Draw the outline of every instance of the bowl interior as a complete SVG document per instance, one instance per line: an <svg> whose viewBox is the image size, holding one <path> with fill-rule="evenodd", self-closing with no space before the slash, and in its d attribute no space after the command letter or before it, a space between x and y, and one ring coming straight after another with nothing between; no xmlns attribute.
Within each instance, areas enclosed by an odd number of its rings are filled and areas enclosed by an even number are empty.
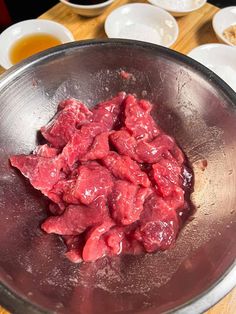
<svg viewBox="0 0 236 314"><path fill-rule="evenodd" d="M216 33L221 39L222 40L228 44L229 44L228 40L223 36L223 34L225 30L226 29L232 25L236 25L236 6L232 6L234 7L228 7L221 10L217 13L216 14L213 19L213 27Z"/></svg>
<svg viewBox="0 0 236 314"><path fill-rule="evenodd" d="M113 38L121 38L141 40L147 42L158 44L169 47L175 42L178 36L178 27L177 23L173 17L167 12L161 9L148 4L137 3L133 4L129 4L118 8L111 13L106 20L105 25L105 30L108 37Z"/></svg>
<svg viewBox="0 0 236 314"><path fill-rule="evenodd" d="M168 11L173 12L180 13L184 13L191 12L198 9L205 4L206 0L184 0L180 1L164 0L147 0L154 5L156 5Z"/></svg>
<svg viewBox="0 0 236 314"><path fill-rule="evenodd" d="M14 68L3 77L0 83L0 229L5 231L0 233L0 279L3 285L27 302L21 307L18 300L5 293L0 296L0 303L20 314L39 313L37 309L32 309L29 304L59 313L96 313L159 313L172 310L200 296L219 281L233 265L236 255L235 237L236 233L236 175L235 94L219 79L209 71L190 59L158 46L126 41L110 41L97 43L73 43L53 49ZM28 153L34 148L38 140L36 131L51 118L59 101L69 96L75 97L91 106L112 96L122 90L147 98L154 103L153 114L165 131L174 136L184 150L193 167L195 178L195 185L192 201L196 209L193 220L189 222L181 232L175 247L167 251L151 255L133 256L124 256L112 259L105 258L93 263L72 264L63 255L65 247L58 237L42 233L38 227L45 217L46 200L16 171L9 166L8 158L11 154ZM120 75L121 68L133 74L137 80L124 80ZM207 168L203 170L202 163L207 159ZM206 309L207 302L202 304L202 311Z"/></svg>
<svg viewBox="0 0 236 314"><path fill-rule="evenodd" d="M227 45L219 44L207 44L199 46L191 51L188 55L194 59L201 63L213 71L223 79L224 79L227 84L236 92L236 60L235 56L236 52L236 49Z"/></svg>

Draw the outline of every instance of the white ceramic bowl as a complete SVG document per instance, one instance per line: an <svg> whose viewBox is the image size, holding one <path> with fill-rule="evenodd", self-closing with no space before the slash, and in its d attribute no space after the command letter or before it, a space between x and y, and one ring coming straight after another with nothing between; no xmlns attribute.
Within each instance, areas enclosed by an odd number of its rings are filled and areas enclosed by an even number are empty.
<svg viewBox="0 0 236 314"><path fill-rule="evenodd" d="M170 13L174 16L178 17L179 16L183 16L199 9L208 1L204 0L148 0L148 2L163 9L164 9Z"/></svg>
<svg viewBox="0 0 236 314"><path fill-rule="evenodd" d="M3 68L8 69L13 65L10 59L10 51L12 46L16 41L24 36L37 33L44 33L52 35L59 39L63 43L72 42L74 38L70 31L67 28L60 24L52 21L40 19L34 19L30 20L27 20L14 24L8 28L0 34L0 64ZM4 47L4 49L1 48Z"/></svg>
<svg viewBox="0 0 236 314"><path fill-rule="evenodd" d="M232 7L227 7L217 12L214 16L212 22L213 28L216 34L216 35L220 42L223 42L229 45L233 46L233 44L226 39L223 35L224 30L229 27L233 25L236 25L236 6L230 6Z"/></svg>
<svg viewBox="0 0 236 314"><path fill-rule="evenodd" d="M66 0L61 0L59 1L72 10L77 14L84 16L92 17L93 16L97 16L103 13L108 6L116 0L111 0L105 1L101 3L92 5L81 5L72 3Z"/></svg>
<svg viewBox="0 0 236 314"><path fill-rule="evenodd" d="M193 50L189 52L188 56L196 60L204 65L210 69L223 79L236 93L236 47L232 47L222 44L206 44L197 47L193 49Z"/></svg>
<svg viewBox="0 0 236 314"><path fill-rule="evenodd" d="M128 4L120 7L110 13L105 22L105 31L108 37L113 38L121 38L137 40L148 42L161 45L167 47L172 46L176 40L178 36L179 30L178 25L176 21L169 13L164 10L151 5L149 4L135 3L133 4Z"/></svg>

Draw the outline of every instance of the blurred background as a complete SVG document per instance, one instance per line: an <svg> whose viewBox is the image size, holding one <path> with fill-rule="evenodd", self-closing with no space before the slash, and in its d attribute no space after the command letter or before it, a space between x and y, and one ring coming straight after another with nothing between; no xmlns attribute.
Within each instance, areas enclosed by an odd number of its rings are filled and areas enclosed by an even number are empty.
<svg viewBox="0 0 236 314"><path fill-rule="evenodd" d="M37 17L46 11L54 5L58 3L58 0L46 0L41 1L33 0L25 0L21 1L17 0L0 0L0 32L4 29L11 24L22 20L29 19ZM213 4L221 8L227 6L234 5L236 4L236 0L209 0L208 2Z"/></svg>

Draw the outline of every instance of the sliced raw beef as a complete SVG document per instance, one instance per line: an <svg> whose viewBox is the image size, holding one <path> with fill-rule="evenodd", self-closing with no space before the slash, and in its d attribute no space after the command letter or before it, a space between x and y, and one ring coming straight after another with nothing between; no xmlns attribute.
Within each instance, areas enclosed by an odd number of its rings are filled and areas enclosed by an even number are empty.
<svg viewBox="0 0 236 314"><path fill-rule="evenodd" d="M83 250L82 256L84 261L93 261L106 255L109 251L109 249L107 245L103 236L106 232L110 230L111 227L115 225L114 221L108 218L106 219L105 219L103 223L97 227L92 228L89 232L87 236L86 242L84 247Z"/></svg>
<svg viewBox="0 0 236 314"><path fill-rule="evenodd" d="M49 233L53 233L61 235L76 235L80 234L85 231L89 227L91 227L97 224L102 224L104 217L104 208L94 208L93 206L77 205L69 205L65 210L62 215L47 218L41 226L43 230Z"/></svg>
<svg viewBox="0 0 236 314"><path fill-rule="evenodd" d="M111 130L113 127L120 123L119 118L122 110L122 105L126 95L124 92L122 92L118 94L118 96L111 99L105 102L98 104L93 110L93 116L92 121L102 123L107 129L107 131Z"/></svg>
<svg viewBox="0 0 236 314"><path fill-rule="evenodd" d="M158 162L166 151L171 151L175 145L174 141L171 137L164 134L162 134L150 142L143 141L143 140L138 142L136 149L136 153L141 161L147 163L154 163Z"/></svg>
<svg viewBox="0 0 236 314"><path fill-rule="evenodd" d="M102 196L106 197L112 191L113 185L113 179L109 171L104 167L95 162L91 162L87 164L80 166L78 172L79 173L77 178L73 192L74 197L78 199L82 203L87 205L94 201L98 196Z"/></svg>
<svg viewBox="0 0 236 314"><path fill-rule="evenodd" d="M107 167L116 178L127 180L133 183L134 184L139 184L145 187L149 187L150 186L150 182L146 173L142 171L137 163L129 157L127 156L121 156L114 152L110 152L103 160L104 165Z"/></svg>
<svg viewBox="0 0 236 314"><path fill-rule="evenodd" d="M89 152L89 148L92 146L94 139L98 135L107 130L106 129L106 128L103 124L94 122L84 126L79 130L74 133L71 139L64 148L62 152L61 156L65 161L69 167L69 168L73 168L74 163L81 159Z"/></svg>
<svg viewBox="0 0 236 314"><path fill-rule="evenodd" d="M137 254L168 249L175 241L179 232L190 212L189 197L192 186L192 174L187 165L185 157L173 138L164 133L154 121L150 114L152 106L148 101L138 99L131 95L121 93L115 97L97 105L94 109L90 110L80 102L74 99L65 100L59 104L57 113L47 126L42 127L41 131L48 143L37 146L31 155L12 156L10 160L12 165L20 170L23 175L28 178L32 185L50 199L48 210L49 216L40 227L47 233L53 233L61 236L67 248L65 255L69 260L75 263L83 261L90 262L105 256L116 256L122 254Z"/></svg>
<svg viewBox="0 0 236 314"><path fill-rule="evenodd" d="M64 164L61 159L57 158L52 158L42 157L34 155L17 155L10 158L11 165L19 169L23 175L29 179L34 188L39 190L47 196L52 189L55 184L63 177L62 169Z"/></svg>
<svg viewBox="0 0 236 314"><path fill-rule="evenodd" d="M166 205L164 200L154 193L153 193L145 203L144 210L141 215L140 220L140 228L136 232L136 236L138 240L142 242L147 252L154 252L158 250L163 250L167 249L170 245L174 243L179 229L179 224L177 215L175 210L170 207Z"/></svg>
<svg viewBox="0 0 236 314"><path fill-rule="evenodd" d="M101 159L107 156L109 152L109 148L108 137L109 133L108 132L104 132L102 133L97 135L94 139L93 143L86 154L82 157L79 159L82 161L87 161L92 160Z"/></svg>
<svg viewBox="0 0 236 314"><path fill-rule="evenodd" d="M150 140L159 135L161 131L157 126L150 114L151 108L152 110L152 105L148 101L136 99L133 95L128 95L125 100L124 104L125 108L125 125L126 127L136 139L143 139Z"/></svg>
<svg viewBox="0 0 236 314"><path fill-rule="evenodd" d="M55 157L59 154L60 150L56 148L52 147L47 144L43 144L45 145L38 145L33 152L33 154L37 155L37 156L50 158Z"/></svg>
<svg viewBox="0 0 236 314"><path fill-rule="evenodd" d="M143 205L146 198L150 193L152 189L146 188L141 188L138 186L125 181L117 180L114 186L113 191L109 197L109 204L112 212L112 216L114 220L123 225L127 225L132 223L138 220L141 213L143 209Z"/></svg>
<svg viewBox="0 0 236 314"><path fill-rule="evenodd" d="M138 162L142 162L142 161L136 153L137 141L126 129L120 129L122 130L112 132L109 137L110 140L112 144L119 154L122 155L128 156L134 160Z"/></svg>
<svg viewBox="0 0 236 314"><path fill-rule="evenodd" d="M66 245L68 250L67 251L65 254L65 255L71 262L75 263L79 263L83 261L82 256L82 251L84 244L84 239L83 235L78 235L80 236L63 236L63 239Z"/></svg>
<svg viewBox="0 0 236 314"><path fill-rule="evenodd" d="M59 110L52 120L45 126L41 128L41 132L44 137L49 143L55 147L61 147L65 146L68 141L69 141L76 130L81 126L89 122L92 117L92 112L83 104L79 101L74 99L68 99L59 104L58 108Z"/></svg>

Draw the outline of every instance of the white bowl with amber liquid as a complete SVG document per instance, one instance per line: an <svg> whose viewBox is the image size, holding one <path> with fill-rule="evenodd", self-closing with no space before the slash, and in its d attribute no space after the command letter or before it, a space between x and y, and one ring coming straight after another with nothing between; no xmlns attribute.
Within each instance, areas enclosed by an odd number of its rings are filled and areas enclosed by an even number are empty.
<svg viewBox="0 0 236 314"><path fill-rule="evenodd" d="M69 42L74 41L74 38L72 34L67 28L60 24L52 21L41 19L33 19L31 20L27 20L14 24L8 28L0 34L0 64L3 68L7 69L30 56L47 49L55 46Z"/></svg>

